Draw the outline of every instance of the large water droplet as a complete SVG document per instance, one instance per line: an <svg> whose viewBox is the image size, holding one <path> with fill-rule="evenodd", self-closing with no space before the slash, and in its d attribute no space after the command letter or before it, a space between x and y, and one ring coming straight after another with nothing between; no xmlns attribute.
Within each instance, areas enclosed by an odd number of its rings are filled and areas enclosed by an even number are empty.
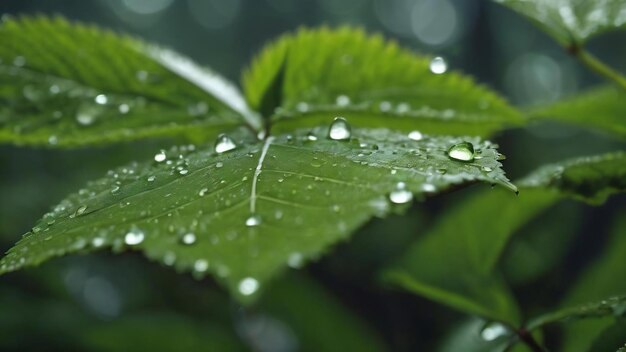
<svg viewBox="0 0 626 352"><path fill-rule="evenodd" d="M188 245L194 244L196 241L196 237L194 233L187 233L183 235L181 239L182 243Z"/></svg>
<svg viewBox="0 0 626 352"><path fill-rule="evenodd" d="M258 289L259 287L259 281L251 277L246 277L239 282L238 289L241 294L247 296L254 294Z"/></svg>
<svg viewBox="0 0 626 352"><path fill-rule="evenodd" d="M429 67L431 72L435 74L442 74L446 72L447 70L447 64L445 60L441 57L436 57L431 60Z"/></svg>
<svg viewBox="0 0 626 352"><path fill-rule="evenodd" d="M217 138L215 145L215 151L218 153L223 153L232 150L236 148L236 144L235 143L228 135L224 134L220 134Z"/></svg>
<svg viewBox="0 0 626 352"><path fill-rule="evenodd" d="M496 322L493 322L486 324L480 332L481 338L486 341L493 341L499 338L508 334L509 332L507 328L503 324Z"/></svg>
<svg viewBox="0 0 626 352"><path fill-rule="evenodd" d="M421 140L423 137L422 133L416 130L415 131L411 131L408 135L408 138L412 140L417 141Z"/></svg>
<svg viewBox="0 0 626 352"><path fill-rule="evenodd" d="M248 227L254 227L259 226L262 222L262 220L260 216L258 215L252 215L246 219L245 224Z"/></svg>
<svg viewBox="0 0 626 352"><path fill-rule="evenodd" d="M125 234L124 240L127 245L137 245L141 243L144 239L144 232L139 229L140 228L133 227L130 231Z"/></svg>
<svg viewBox="0 0 626 352"><path fill-rule="evenodd" d="M154 156L154 160L157 162L163 162L167 158L166 154L164 150L162 150Z"/></svg>
<svg viewBox="0 0 626 352"><path fill-rule="evenodd" d="M461 161L470 162L474 160L474 148L472 144L468 142L462 142L454 145L449 148L447 153L450 158L456 160Z"/></svg>
<svg viewBox="0 0 626 352"><path fill-rule="evenodd" d="M351 128L347 121L342 117L336 117L332 123L331 123L328 135L330 139L337 140L346 140L350 139L351 135Z"/></svg>
<svg viewBox="0 0 626 352"><path fill-rule="evenodd" d="M412 201L413 197L412 192L406 189L406 184L403 182L398 182L395 188L389 195L389 199L392 203L399 204L404 204Z"/></svg>

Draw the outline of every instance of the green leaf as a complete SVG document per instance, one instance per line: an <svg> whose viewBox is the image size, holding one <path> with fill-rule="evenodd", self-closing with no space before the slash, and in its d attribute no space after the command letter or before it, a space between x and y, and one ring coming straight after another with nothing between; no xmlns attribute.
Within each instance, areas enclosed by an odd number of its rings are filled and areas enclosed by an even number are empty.
<svg viewBox="0 0 626 352"><path fill-rule="evenodd" d="M283 37L265 49L244 74L243 83L247 99L253 108L260 109L267 92L276 90L275 83L282 80L282 106L271 117L273 131L282 132L305 126L316 126L334 116L348 117L356 127L384 127L406 131L417 130L428 133L463 135L486 135L507 126L523 123L521 116L501 98L486 88L475 83L471 78L454 72L436 74L430 71L430 58L420 56L399 47L396 43L385 41L381 35L368 36L361 30L342 28L334 30L325 28L316 30L303 29L295 34Z"/></svg>
<svg viewBox="0 0 626 352"><path fill-rule="evenodd" d="M70 146L108 143L154 136L161 136L186 133L198 139L247 123L255 128L260 129L260 119L251 113L236 88L214 73L171 51L89 26L70 23L61 18L25 17L4 20L0 28L0 141L26 145Z"/></svg>
<svg viewBox="0 0 626 352"><path fill-rule="evenodd" d="M277 281L259 303L259 310L264 313L277 318L291 329L296 336L299 346L298 350L307 351L383 351L388 350L377 332L360 317L349 309L319 284L298 272L298 275L289 275L284 279Z"/></svg>
<svg viewBox="0 0 626 352"><path fill-rule="evenodd" d="M582 93L578 95L547 106L539 107L530 112L530 117L534 119L550 119L578 125L584 127L599 129L615 135L622 138L626 138L626 104L624 104L626 97L626 91L618 87L608 86L603 86Z"/></svg>
<svg viewBox="0 0 626 352"><path fill-rule="evenodd" d="M563 0L559 1L549 0L495 0L495 2L502 4L522 14L530 19L546 32L552 36L560 43L566 45L574 43L582 43L595 36L608 31L622 29L626 26L626 1L622 0L589 1L585 0Z"/></svg>
<svg viewBox="0 0 626 352"><path fill-rule="evenodd" d="M601 301L589 303L573 307L563 309L540 316L529 322L528 329L535 329L550 324L563 321L569 321L583 319L609 317L621 318L626 317L626 296L616 296L604 299Z"/></svg>
<svg viewBox="0 0 626 352"><path fill-rule="evenodd" d="M545 166L518 182L520 189L520 198L511 197L498 191L479 192L449 209L424 236L415 241L395 264L384 272L383 276L386 280L415 293L449 306L488 318L515 324L519 321L516 306L495 269L501 255L514 232L560 199L572 197L597 203L612 193L626 191L626 153L619 152L600 156L579 158L561 163Z"/></svg>
<svg viewBox="0 0 626 352"><path fill-rule="evenodd" d="M626 281L619 278L626 277L626 239L626 218L618 216L614 225L610 239L604 247L604 252L592 265L588 267L569 291L570 292L563 302L563 307L572 306L595 300L601 300L607 297L626 294ZM587 351L599 334L613 324L615 320L612 316L602 319L584 320L572 322L564 326L563 340L564 340L563 350L575 352L580 351ZM626 209L622 209L615 214L623 214Z"/></svg>
<svg viewBox="0 0 626 352"><path fill-rule="evenodd" d="M373 216L383 216L389 212L405 210L412 198L419 198L466 183L480 181L501 184L515 189L504 176L494 145L476 138L425 137L418 141L392 131L355 129L350 140L339 141L327 138L329 128L317 128L269 138L261 143L248 137L237 139L237 149L217 154L211 147L193 152L193 146L157 153L154 162L130 165L113 171L63 201L41 220L0 262L0 273L40 263L54 256L108 246L121 250L126 248L143 250L148 257L173 265L180 270L194 270L198 276L210 271L245 301L277 271L287 265L298 266L304 261L318 256L330 245L345 238ZM471 162L456 161L447 156L447 149L462 141L473 142L476 158Z"/></svg>

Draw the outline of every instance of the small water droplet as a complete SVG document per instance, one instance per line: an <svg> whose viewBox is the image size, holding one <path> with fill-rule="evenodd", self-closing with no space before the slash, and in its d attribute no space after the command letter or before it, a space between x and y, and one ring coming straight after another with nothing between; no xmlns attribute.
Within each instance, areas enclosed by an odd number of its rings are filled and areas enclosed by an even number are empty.
<svg viewBox="0 0 626 352"><path fill-rule="evenodd" d="M406 189L406 184L403 182L398 182L395 187L395 188L389 195L389 199L392 203L399 204L405 204L413 200L413 196L412 192Z"/></svg>
<svg viewBox="0 0 626 352"><path fill-rule="evenodd" d="M83 214L84 214L87 209L87 206L85 205L81 205L75 212L75 216L79 216Z"/></svg>
<svg viewBox="0 0 626 352"><path fill-rule="evenodd" d="M110 190L111 195L112 194L116 194L119 193L120 189L120 186L116 185Z"/></svg>
<svg viewBox="0 0 626 352"><path fill-rule="evenodd" d="M421 188L424 192L428 192L428 193L437 191L436 190L436 186L432 184L428 183L423 183L425 184L422 184Z"/></svg>
<svg viewBox="0 0 626 352"><path fill-rule="evenodd" d="M241 294L247 296L254 294L258 289L259 287L259 281L251 277L246 277L239 282L238 289Z"/></svg>
<svg viewBox="0 0 626 352"><path fill-rule="evenodd" d="M386 101L381 101L379 105L379 110L383 112L387 112L391 110L392 106L392 105L390 102Z"/></svg>
<svg viewBox="0 0 626 352"><path fill-rule="evenodd" d="M144 241L144 232L139 229L139 228L134 227L129 231L127 232L124 238L124 242L128 245L137 245Z"/></svg>
<svg viewBox="0 0 626 352"><path fill-rule="evenodd" d="M187 110L190 116L197 116L206 114L209 110L209 106L204 102L199 102L197 103L188 105Z"/></svg>
<svg viewBox="0 0 626 352"><path fill-rule="evenodd" d="M505 326L500 323L496 322L493 322L486 324L480 332L481 338L486 341L493 341L499 338L508 334L509 332Z"/></svg>
<svg viewBox="0 0 626 352"><path fill-rule="evenodd" d="M174 252L171 252L169 251L165 253L163 257L163 263L166 265L170 266L174 264L176 259L176 256Z"/></svg>
<svg viewBox="0 0 626 352"><path fill-rule="evenodd" d="M258 215L252 215L246 219L245 224L248 227L255 227L261 225L262 221L261 217Z"/></svg>
<svg viewBox="0 0 626 352"><path fill-rule="evenodd" d="M350 103L350 99L348 96L344 95L339 95L336 99L336 104L339 106L344 107L349 105Z"/></svg>
<svg viewBox="0 0 626 352"><path fill-rule="evenodd" d="M308 132L306 136L307 140L312 141L316 141L318 139L316 135L312 132Z"/></svg>
<svg viewBox="0 0 626 352"><path fill-rule="evenodd" d="M223 153L232 150L236 148L236 144L234 142L228 135L224 134L220 134L217 138L215 145L215 151L218 153Z"/></svg>
<svg viewBox="0 0 626 352"><path fill-rule="evenodd" d="M470 162L474 160L474 148L472 144L468 142L462 142L454 145L449 148L447 153L450 158L459 161Z"/></svg>
<svg viewBox="0 0 626 352"><path fill-rule="evenodd" d="M208 192L208 188L203 188L199 191L198 195L201 197L202 197Z"/></svg>
<svg viewBox="0 0 626 352"><path fill-rule="evenodd" d="M194 266L194 270L197 272L204 272L208 269L209 265L208 261L204 259L199 259L195 261Z"/></svg>
<svg viewBox="0 0 626 352"><path fill-rule="evenodd" d="M157 162L161 162L165 161L167 157L165 151L163 150L162 149L159 153L155 154L154 159Z"/></svg>
<svg viewBox="0 0 626 352"><path fill-rule="evenodd" d="M492 168L487 166L483 166L482 169L483 171L487 172L491 172L492 170Z"/></svg>
<svg viewBox="0 0 626 352"><path fill-rule="evenodd" d="M350 139L351 135L351 127L346 120L342 117L336 117L333 121L330 126L329 133L328 135L330 139L335 140L346 140Z"/></svg>
<svg viewBox="0 0 626 352"><path fill-rule="evenodd" d="M76 116L76 120L80 125L87 126L92 124L95 122L96 118L95 114L91 113L91 111L88 111L84 109L81 110L80 109Z"/></svg>
<svg viewBox="0 0 626 352"><path fill-rule="evenodd" d="M296 109L300 112L304 112L302 113L309 111L309 104L308 104L305 102L300 102L296 105Z"/></svg>
<svg viewBox="0 0 626 352"><path fill-rule="evenodd" d="M100 94L96 96L94 100L95 100L96 103L100 105L104 105L107 104L108 101L108 97L107 96L103 94Z"/></svg>
<svg viewBox="0 0 626 352"><path fill-rule="evenodd" d="M181 175L185 175L188 174L189 171L186 169L182 169L177 172Z"/></svg>
<svg viewBox="0 0 626 352"><path fill-rule="evenodd" d="M48 143L51 145L55 145L58 144L58 137L55 135L50 135L48 139Z"/></svg>
<svg viewBox="0 0 626 352"><path fill-rule="evenodd" d="M127 104L123 103L118 106L118 110L121 114L125 114L129 112L130 110L130 106Z"/></svg>
<svg viewBox="0 0 626 352"><path fill-rule="evenodd" d="M415 131L411 131L408 135L408 138L412 140L417 141L421 140L423 137L422 133L416 130Z"/></svg>
<svg viewBox="0 0 626 352"><path fill-rule="evenodd" d="M181 239L182 243L188 245L194 244L196 241L196 237L194 233L187 233L183 235Z"/></svg>
<svg viewBox="0 0 626 352"><path fill-rule="evenodd" d="M97 247L96 248L103 246L105 242L104 238L100 237L94 237L91 242L93 247Z"/></svg>
<svg viewBox="0 0 626 352"><path fill-rule="evenodd" d="M297 269L297 268L301 268L304 263L304 256L299 252L292 252L288 257L287 263L289 267Z"/></svg>
<svg viewBox="0 0 626 352"><path fill-rule="evenodd" d="M447 70L447 65L446 60L439 56L432 59L429 66L431 72L435 74L442 74L446 72Z"/></svg>
<svg viewBox="0 0 626 352"><path fill-rule="evenodd" d="M152 182L155 181L156 177L157 176L152 175L148 177L147 180L148 182Z"/></svg>

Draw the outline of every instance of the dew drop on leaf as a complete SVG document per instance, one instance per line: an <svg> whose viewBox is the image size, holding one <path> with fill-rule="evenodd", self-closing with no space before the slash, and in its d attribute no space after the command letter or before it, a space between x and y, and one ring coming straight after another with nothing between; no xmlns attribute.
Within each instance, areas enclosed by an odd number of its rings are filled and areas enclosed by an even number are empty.
<svg viewBox="0 0 626 352"><path fill-rule="evenodd" d="M251 277L246 277L239 282L238 289L241 294L247 296L254 294L258 289L259 287L259 282L255 279Z"/></svg>
<svg viewBox="0 0 626 352"><path fill-rule="evenodd" d="M405 204L413 200L413 196L412 192L406 189L406 184L403 182L398 182L395 187L395 188L389 195L389 199L392 203L399 204Z"/></svg>
<svg viewBox="0 0 626 352"><path fill-rule="evenodd" d="M205 272L208 268L209 264L207 260L203 259L199 259L195 261L194 266L194 270L197 272Z"/></svg>
<svg viewBox="0 0 626 352"><path fill-rule="evenodd" d="M423 137L422 133L416 130L413 131L412 131L408 134L408 138L412 140L417 141L421 140Z"/></svg>
<svg viewBox="0 0 626 352"><path fill-rule="evenodd" d="M118 110L121 114L125 114L129 112L130 110L130 106L127 104L123 103L118 106Z"/></svg>
<svg viewBox="0 0 626 352"><path fill-rule="evenodd" d="M215 145L215 151L218 153L223 153L232 150L236 148L236 144L234 142L228 135L224 134L220 134L217 138Z"/></svg>
<svg viewBox="0 0 626 352"><path fill-rule="evenodd" d="M462 161L466 162L470 162L474 160L474 148L472 144L468 142L462 142L454 145L449 148L447 153L450 158L454 160Z"/></svg>
<svg viewBox="0 0 626 352"><path fill-rule="evenodd" d="M311 141L315 141L317 140L317 136L312 132L308 132L306 137L307 139L307 140Z"/></svg>
<svg viewBox="0 0 626 352"><path fill-rule="evenodd" d="M254 227L259 226L262 222L262 220L260 216L258 215L252 215L246 219L245 224L248 227Z"/></svg>
<svg viewBox="0 0 626 352"><path fill-rule="evenodd" d="M430 183L423 183L421 187L422 191L430 193L436 191L436 186Z"/></svg>
<svg viewBox="0 0 626 352"><path fill-rule="evenodd" d="M196 237L194 233L185 233L181 238L182 243L188 245L194 244L196 241Z"/></svg>
<svg viewBox="0 0 626 352"><path fill-rule="evenodd" d="M208 188L202 188L198 193L199 196L202 197L208 192Z"/></svg>
<svg viewBox="0 0 626 352"><path fill-rule="evenodd" d="M297 268L301 268L304 262L304 256L299 252L294 252L290 254L288 258L287 263L289 267L297 269Z"/></svg>
<svg viewBox="0 0 626 352"><path fill-rule="evenodd" d="M344 107L349 105L350 103L350 99L348 96L344 95L339 95L336 99L336 104L339 106Z"/></svg>
<svg viewBox="0 0 626 352"><path fill-rule="evenodd" d="M133 227L131 230L127 232L124 238L124 242L128 245L137 245L141 243L144 239L144 233L139 228Z"/></svg>
<svg viewBox="0 0 626 352"><path fill-rule="evenodd" d="M441 57L440 58L439 56L432 59L429 66L431 72L435 74L442 74L446 72L447 70L447 64L445 60Z"/></svg>
<svg viewBox="0 0 626 352"><path fill-rule="evenodd" d="M103 94L100 94L96 96L94 100L95 100L96 103L100 105L104 105L107 104L108 100L107 96Z"/></svg>
<svg viewBox="0 0 626 352"><path fill-rule="evenodd" d="M154 156L154 160L157 162L163 162L167 158L166 154L164 150L162 150Z"/></svg>
<svg viewBox="0 0 626 352"><path fill-rule="evenodd" d="M351 135L351 127L348 123L345 118L341 117L336 117L333 121L330 126L329 133L328 135L330 139L335 140L346 140L350 139Z"/></svg>
<svg viewBox="0 0 626 352"><path fill-rule="evenodd" d="M488 341L493 341L499 338L508 334L509 332L505 326L500 323L496 322L491 322L486 324L480 332L480 336L483 340Z"/></svg>

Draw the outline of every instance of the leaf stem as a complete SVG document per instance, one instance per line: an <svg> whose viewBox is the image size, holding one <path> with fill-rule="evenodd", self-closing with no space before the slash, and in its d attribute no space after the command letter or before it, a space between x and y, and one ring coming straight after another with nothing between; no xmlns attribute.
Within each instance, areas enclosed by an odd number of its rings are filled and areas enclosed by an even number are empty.
<svg viewBox="0 0 626 352"><path fill-rule="evenodd" d="M581 47L577 45L573 45L568 48L568 52L575 56L584 64L591 70L609 80L617 84L621 87L626 90L626 78L617 71L612 68L601 61L593 55Z"/></svg>
<svg viewBox="0 0 626 352"><path fill-rule="evenodd" d="M530 331L524 328L520 328L515 330L516 334L519 336L520 340L524 342L533 352L546 352L547 350L537 342L530 332Z"/></svg>

